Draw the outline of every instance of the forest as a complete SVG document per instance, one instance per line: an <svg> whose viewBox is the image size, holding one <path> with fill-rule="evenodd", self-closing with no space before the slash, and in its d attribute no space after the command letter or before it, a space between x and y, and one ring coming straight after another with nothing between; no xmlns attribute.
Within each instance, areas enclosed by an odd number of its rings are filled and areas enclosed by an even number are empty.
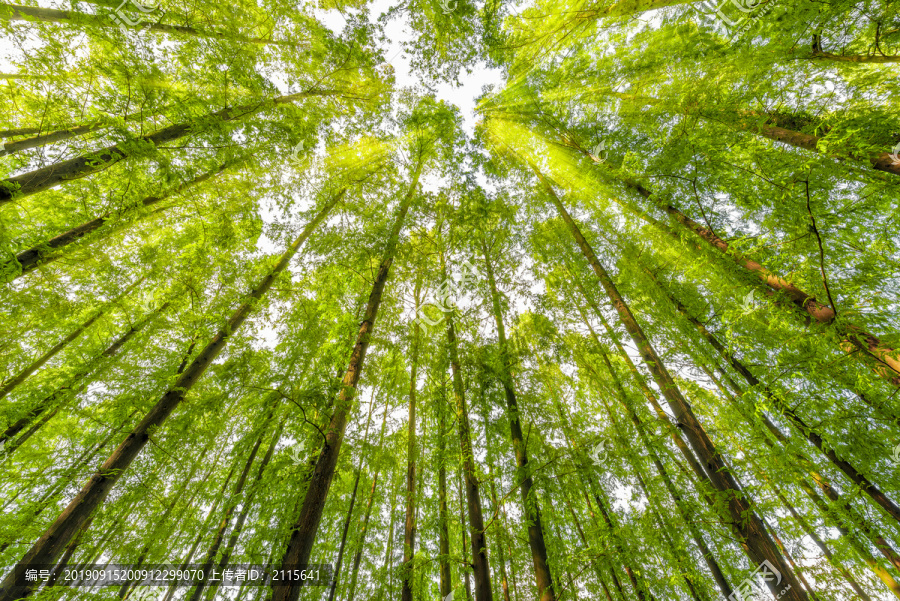
<svg viewBox="0 0 900 601"><path fill-rule="evenodd" d="M886 601L900 598L900 5L892 0L237 0L222 3L187 0L0 0L0 601L751 601Z"/></svg>

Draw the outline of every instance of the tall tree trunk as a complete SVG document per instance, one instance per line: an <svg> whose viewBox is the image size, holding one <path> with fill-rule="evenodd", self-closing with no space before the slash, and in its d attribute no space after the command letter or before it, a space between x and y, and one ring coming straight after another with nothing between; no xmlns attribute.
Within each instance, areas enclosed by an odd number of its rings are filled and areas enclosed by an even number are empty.
<svg viewBox="0 0 900 601"><path fill-rule="evenodd" d="M416 391L420 330L419 321L415 320L413 324L412 355L410 361L410 381L409 385L407 461L406 498L406 511L404 533L404 563L401 569L401 601L412 601L413 560L415 555L416 515L416 465L417 455L416 432ZM420 302L420 278L417 277L414 293L415 306L418 307Z"/></svg>
<svg viewBox="0 0 900 601"><path fill-rule="evenodd" d="M830 445L825 444L821 435L801 418L781 395L760 382L746 366L725 348L712 332L687 311L686 307L664 286L653 276L658 286L669 298L675 307L697 330L716 352L732 366L744 379L750 387L761 391L770 402L794 425L796 429L851 481L900 524L900 508L891 500L872 482L848 461L838 456ZM771 429L777 429L763 413L766 425ZM779 432L779 438L785 443L786 437ZM809 459L801 456L806 463L811 463Z"/></svg>
<svg viewBox="0 0 900 601"><path fill-rule="evenodd" d="M711 230L698 224L676 208L661 201L637 181L623 180L627 186L664 211L686 230L692 232L709 244L712 248L726 256L737 265L761 280L770 289L765 292L777 305L792 307L801 312L807 324L817 323L832 327L839 340L839 347L853 357L865 356L875 364L873 369L878 375L895 387L900 387L900 361L897 350L885 344L877 337L860 327L849 323L844 320L838 321L836 312L832 307L822 304L813 296L806 293L789 280L772 272L753 259L731 249L729 245ZM680 240L678 233L645 213L636 213L641 218ZM622 204L625 209L633 211L632 207ZM784 294L785 302L779 293Z"/></svg>
<svg viewBox="0 0 900 601"><path fill-rule="evenodd" d="M237 462L233 462L230 470L225 479L219 492L214 498L213 504L206 516L202 525L192 545L188 551L181 565L181 569L186 569L190 563L199 546L202 541L204 536L212 524L212 520L217 513L219 503L225 499L225 493L237 467ZM162 600L163 601L171 601L178 583L173 580Z"/></svg>
<svg viewBox="0 0 900 601"><path fill-rule="evenodd" d="M242 36L212 31L203 31L193 27L145 22L138 22L134 24L124 20L110 18L114 13L97 15L72 11L3 4L0 8L0 20L15 21L35 21L106 28L115 27L141 30L145 29L160 33L189 35L195 37L237 41L241 42L259 44L275 44L296 47L296 43L259 38L249 38Z"/></svg>
<svg viewBox="0 0 900 601"><path fill-rule="evenodd" d="M349 506L343 528L337 560L335 565L334 578L330 586L328 601L334 601L335 592L343 561L343 557L348 534L354 508L361 475L361 468L357 468Z"/></svg>
<svg viewBox="0 0 900 601"><path fill-rule="evenodd" d="M0 400L6 396L68 345L77 338L95 322L104 315L117 303L128 294L146 278L141 277L122 292L119 296L103 305L100 309L96 310L80 325L55 345L15 375L0 384Z"/></svg>
<svg viewBox="0 0 900 601"><path fill-rule="evenodd" d="M211 573L216 557L224 539L236 507L242 496L249 475L270 424L274 417L276 405L272 403L264 422L246 460L243 468L236 482L228 501L222 518L211 543L201 564L204 573ZM204 579L194 587L190 594L186 596L187 601L199 601L203 594L203 590L209 580Z"/></svg>
<svg viewBox="0 0 900 601"><path fill-rule="evenodd" d="M782 590L787 589L782 597L786 601L808 601L808 596L803 592L800 582L770 537L761 520L752 509L752 505L746 494L738 485L724 459L710 439L671 376L592 249L544 176L533 167L561 217L568 227L585 257L591 265L626 328L694 450L703 461L708 480L718 491L727 496L727 519L740 544L747 555L754 570L767 561L783 575L783 581L777 584L772 580L767 580L766 584L773 595L778 596Z"/></svg>
<svg viewBox="0 0 900 601"><path fill-rule="evenodd" d="M135 563L135 569L142 567L154 545L158 545L160 532L168 523L169 517L181 499L184 493L192 483L193 478L200 466L200 462L195 462L187 475L182 480L181 486L176 490L161 516L156 520L156 524L150 532L146 542L141 550ZM219 459L219 455L211 462L213 467L208 470L202 480L194 486L194 491L187 500L179 515L175 520L175 524L179 523L185 512L192 506L193 502L212 474ZM127 582L119 588L118 597L124 599L134 587L131 582ZM205 457L210 445L207 445L203 450L201 456Z"/></svg>
<svg viewBox="0 0 900 601"><path fill-rule="evenodd" d="M500 512L500 506L496 490L495 479L498 473L494 464L492 451L493 445L490 433L490 424L487 401L484 394L485 382L482 382L481 391L481 400L482 415L485 426L485 438L486 460L489 470L488 478L491 503L494 517L491 521L495 521ZM495 540L495 546L498 552L501 581L501 588L503 596L503 601L510 601L510 594L506 569L506 561L503 546L503 539L502 525L498 523L494 529L496 535Z"/></svg>
<svg viewBox="0 0 900 601"><path fill-rule="evenodd" d="M43 133L41 128L17 130L10 130L15 133L0 132L0 138L17 135L38 134L30 138L9 142L4 145L4 149L0 150L0 156L5 156L17 152L60 142L94 131L110 127L102 121L97 122ZM152 114L158 114L158 112L150 113L139 111L120 118L124 121L147 118ZM0 7L0 20L3 19L3 9ZM47 10L45 9L34 9L30 7L23 7L33 10Z"/></svg>
<svg viewBox="0 0 900 601"><path fill-rule="evenodd" d="M18 274L8 277L7 281L11 281L61 257L67 254L62 250L100 228L106 223L117 219L120 215L111 211L107 211L100 216L85 222L55 237L38 244L17 254L15 260L21 266ZM150 207L176 196L197 185L219 175L234 163L226 163L220 167L197 176L172 188L159 196L148 196L136 203L135 207L143 208ZM0 272L12 273L12 260L6 266L0 266Z"/></svg>
<svg viewBox="0 0 900 601"><path fill-rule="evenodd" d="M0 181L0 205L32 195L55 186L65 181L79 179L104 170L134 154L137 149L149 146L154 148L197 131L201 124L210 120L228 122L254 114L266 109L293 102L308 97L335 95L337 91L316 89L289 95L281 96L251 104L227 108L206 115L202 118L168 126L152 134L144 135L130 141L105 147L81 156L63 161Z"/></svg>
<svg viewBox="0 0 900 601"><path fill-rule="evenodd" d="M6 428L0 436L0 447L21 431L32 424L44 413L57 405L65 402L66 397L77 392L81 385L82 380L91 373L98 363L115 356L124 345L153 319L167 309L172 301L167 301L157 309L149 313L142 319L133 325L109 346L70 379L65 385L60 387L36 405L24 416ZM8 455L26 439L21 439L6 446L5 449Z"/></svg>
<svg viewBox="0 0 900 601"><path fill-rule="evenodd" d="M353 402L385 286L396 251L402 226L415 193L424 164L424 156L420 158L412 174L410 186L401 203L376 276L357 338L326 434L326 440L316 464L300 513L292 528L291 538L282 560L282 569L291 569L308 564L326 499L337 463L349 415ZM300 584L273 587L272 601L297 601L301 588Z"/></svg>
<svg viewBox="0 0 900 601"><path fill-rule="evenodd" d="M439 538L439 572L441 600L445 599L453 590L451 569L449 560L450 548L449 525L449 516L447 494L446 469L447 455L445 451L445 440L448 433L445 425L446 387L442 384L442 402L438 403L434 410L438 413L439 429L437 435L438 453L437 457L438 465L438 486L439 508L438 524Z"/></svg>
<svg viewBox="0 0 900 601"><path fill-rule="evenodd" d="M285 420L282 419L273 434L267 450L261 462L255 478L243 502L242 509L216 567L219 572L223 571L228 565L243 529L261 480L270 462L276 447L282 435ZM208 601L214 599L220 584L214 584L208 587L206 597Z"/></svg>
<svg viewBox="0 0 900 601"><path fill-rule="evenodd" d="M520 489L523 510L528 528L528 539L531 550L539 601L555 601L556 597L553 587L553 580L549 566L541 521L540 505L536 494L532 496L533 481L529 471L527 451L519 417L518 401L513 386L512 372L499 293L486 242L482 239L481 244L491 295L491 304L496 325L501 356L501 380L506 398L507 414L510 424L510 434L517 466L522 474Z"/></svg>
<svg viewBox="0 0 900 601"><path fill-rule="evenodd" d="M361 452L360 456L349 506L342 533L337 560L335 564L334 574L334 578L330 586L328 601L334 601L335 592L340 575L347 538L355 504L362 471L363 458ZM363 441L363 449L368 441L369 429L374 408L376 395L373 389L370 403Z"/></svg>
<svg viewBox="0 0 900 601"><path fill-rule="evenodd" d="M389 528L387 532L387 541L385 555L382 568L385 577L389 582L387 590L389 600L392 596L393 547L396 511L394 510L396 497L400 487L400 482L392 482L394 485L392 489L391 500L388 509L390 517ZM385 590L385 587L378 587L378 600L382 601ZM396 480L400 480L399 468Z"/></svg>
<svg viewBox="0 0 900 601"><path fill-rule="evenodd" d="M465 507L466 507L463 496L463 487L462 483L464 478L461 467L459 477L457 480L457 488L460 517L460 530L462 542L462 556L464 560L463 567L464 582L466 597L466 601L474 601L472 592L471 577L469 571L474 565L468 561L469 555L467 538L465 524L466 524Z"/></svg>
<svg viewBox="0 0 900 601"><path fill-rule="evenodd" d="M785 497L777 485L773 482L769 481L776 495L805 533L812 539L822 552L823 555L828 561L843 577L862 601L871 601L870 597L861 587L854 577L843 565L840 561L836 560L830 549L808 522L793 506ZM896 591L894 595L900 595Z"/></svg>
<svg viewBox="0 0 900 601"><path fill-rule="evenodd" d="M380 473L380 467L374 474L369 496L357 542L357 550L354 559L351 580L350 582L347 601L354 601L359 569L368 531L368 528ZM387 418L389 411L389 405L386 403L379 439L378 449L382 449Z"/></svg>
<svg viewBox="0 0 900 601"><path fill-rule="evenodd" d="M692 516L692 509L687 506L681 494L675 486L668 472L662 463L658 454L648 438L645 425L636 413L620 380L589 321L579 307L579 312L593 339L597 349L609 373L616 391L616 395L635 427L643 448L647 449L655 468L660 475L667 490L675 503L684 522L687 526L691 536L704 559L717 585L725 598L730 597L733 591L710 548L706 543ZM589 371L594 371L587 362L581 362Z"/></svg>
<svg viewBox="0 0 900 601"><path fill-rule="evenodd" d="M473 559L473 573L475 585L475 601L489 601L493 599L487 550L476 467L472 448L467 404L465 397L458 351L458 346L452 311L444 313L447 324L447 337L451 368L461 450L462 464L464 475ZM443 271L445 281L447 278L446 266Z"/></svg>
<svg viewBox="0 0 900 601"><path fill-rule="evenodd" d="M149 439L150 432L157 430L183 401L188 393L219 354L232 335L239 329L251 312L270 289L276 277L283 271L304 242L344 194L346 190L341 190L323 207L281 257L275 266L245 298L244 302L235 310L225 325L213 338L121 444L20 561L20 565L35 563L53 563L82 525L102 504L107 495L140 452ZM28 597L34 590L34 583L15 585L15 572L11 572L3 582L0 591L0 601L14 601Z"/></svg>

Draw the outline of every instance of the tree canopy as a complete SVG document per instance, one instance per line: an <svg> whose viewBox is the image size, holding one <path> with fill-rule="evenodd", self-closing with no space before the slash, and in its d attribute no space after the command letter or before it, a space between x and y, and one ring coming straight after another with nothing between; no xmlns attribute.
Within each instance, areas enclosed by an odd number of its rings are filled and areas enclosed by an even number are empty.
<svg viewBox="0 0 900 601"><path fill-rule="evenodd" d="M0 496L0 600L460 601L885 600L900 598L900 140L900 4L886 0L728 0L720 3L677 0L456 0L197 3L190 0L22 0L0 3ZM259 567L261 581L236 576L242 565ZM163 582L146 571L196 572Z"/></svg>

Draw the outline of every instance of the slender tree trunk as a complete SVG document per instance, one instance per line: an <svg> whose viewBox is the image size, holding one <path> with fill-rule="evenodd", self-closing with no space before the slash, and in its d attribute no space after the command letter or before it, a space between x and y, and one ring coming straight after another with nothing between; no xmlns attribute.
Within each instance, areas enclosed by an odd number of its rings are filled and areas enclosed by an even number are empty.
<svg viewBox="0 0 900 601"><path fill-rule="evenodd" d="M335 565L334 578L330 586L328 601L334 601L335 592L343 561L343 557L347 538L354 508L361 475L361 468L357 468L355 479L349 506L342 533L337 560Z"/></svg>
<svg viewBox="0 0 900 601"><path fill-rule="evenodd" d="M770 289L765 292L776 304L794 307L804 315L807 324L816 323L832 327L839 340L840 348L850 355L858 358L861 354L875 363L874 372L894 386L900 387L900 361L897 350L881 342L879 338L859 327L842 320L838 322L836 311L831 307L823 304L788 280L772 272L756 261L730 249L729 244L709 229L702 226L671 205L658 200L652 193L637 182L623 180L633 190L659 207L686 230L693 232L716 250L727 256L736 264L760 279ZM641 218L679 239L678 234L660 222L646 214L638 214ZM783 302L779 293L788 300Z"/></svg>
<svg viewBox="0 0 900 601"><path fill-rule="evenodd" d="M45 167L0 181L0 205L32 195L51 188L65 181L79 179L104 170L134 154L139 149L149 146L154 148L197 131L203 122L214 120L229 122L280 105L292 103L303 98L333 95L337 91L316 89L231 108L227 108L206 115L202 118L168 126L152 134L148 134L126 143L115 144L72 159L65 160Z"/></svg>
<svg viewBox="0 0 900 601"><path fill-rule="evenodd" d="M168 308L171 301L167 301L157 309L153 311L136 323L84 367L81 371L77 373L66 383L36 405L24 416L6 428L0 436L0 447L25 428L30 426L45 412L59 404L64 403L66 397L76 392L81 386L82 380L90 374L100 361L114 357L127 342L140 331L154 318ZM5 447L8 455L25 440L23 439Z"/></svg>
<svg viewBox="0 0 900 601"><path fill-rule="evenodd" d="M101 14L97 15L72 11L4 4L0 6L0 20L15 21L35 21L106 28L115 27L142 30L147 30L160 33L189 35L195 37L228 40L258 44L271 44L284 45L296 47L296 43L259 38L252 38L212 31L204 31L188 26L170 25L147 22L137 22L133 24L125 20L119 15L114 18L118 13Z"/></svg>
<svg viewBox="0 0 900 601"><path fill-rule="evenodd" d="M473 564L468 561L469 555L468 545L465 526L466 522L465 509L465 504L463 499L462 482L464 477L461 470L460 476L457 480L457 487L460 516L460 527L463 557L465 561L463 568L464 582L466 597L466 601L473 601L471 581L469 570L473 568Z"/></svg>
<svg viewBox="0 0 900 601"><path fill-rule="evenodd" d="M20 272L16 275L9 277L7 281L11 281L65 255L64 249L87 235L96 231L109 222L114 221L120 216L112 211L108 211L97 217L83 223L55 237L36 245L17 254L15 260L20 266ZM177 185L159 196L148 196L136 203L135 207L141 209L153 206L180 194L195 186L219 175L234 163L227 163L219 168L202 174L190 180ZM5 267L5 271L10 272L12 261Z"/></svg>
<svg viewBox="0 0 900 601"><path fill-rule="evenodd" d="M445 599L453 591L451 570L449 561L450 549L448 501L447 497L446 466L447 458L445 447L445 437L448 433L445 424L446 388L442 384L442 393L444 397L441 402L435 408L439 418L439 429L437 437L438 445L438 486L439 508L439 568L440 590L441 600Z"/></svg>
<svg viewBox="0 0 900 601"><path fill-rule="evenodd" d="M870 597L862 588L850 572L845 568L841 562L835 559L830 549L808 522L788 501L775 483L768 481L776 495L802 529L815 543L819 548L824 556L828 561L843 577L862 601L871 601Z"/></svg>
<svg viewBox="0 0 900 601"><path fill-rule="evenodd" d="M122 292L119 296L103 305L100 309L93 312L90 317L42 355L15 375L0 384L0 400L6 396L68 345L77 338L95 322L104 315L122 298L128 294L146 278L141 277Z"/></svg>
<svg viewBox="0 0 900 601"><path fill-rule="evenodd" d="M553 587L553 580L549 566L541 519L540 505L536 494L532 496L533 481L529 471L527 451L519 417L518 401L514 390L511 366L499 294L486 242L482 238L481 243L490 290L493 313L497 329L501 356L501 381L503 385L507 407L507 415L510 422L510 434L517 466L523 475L520 485L522 505L528 527L528 539L531 550L539 601L555 601L556 597Z"/></svg>
<svg viewBox="0 0 900 601"><path fill-rule="evenodd" d="M819 433L811 427L794 411L786 400L779 394L760 382L744 364L730 353L708 329L687 311L685 307L663 285L658 286L664 291L676 307L697 329L700 334L745 380L750 387L761 391L772 404L794 425L796 429L851 481L900 524L900 508L891 500L872 482L848 461L839 457L830 445L826 444ZM766 417L766 422L770 430L777 429ZM802 457L806 463L811 463L808 458ZM783 443L787 439L779 433Z"/></svg>
<svg viewBox="0 0 900 601"><path fill-rule="evenodd" d="M331 584L329 594L328 601L334 601L335 593L343 562L343 558L346 545L347 538L352 517L361 476L363 459L361 454L356 472L354 484L346 519L344 525L337 559L334 572L334 578ZM368 440L368 434L375 403L375 391L373 391L370 402L364 437L364 447Z"/></svg>
<svg viewBox="0 0 900 601"><path fill-rule="evenodd" d="M261 462L255 478L243 502L242 509L216 567L217 571L221 572L226 568L231 558L251 508L261 480L270 462L276 447L282 435L285 420L283 418L274 432L266 453ZM212 584L208 589L206 596L207 601L214 599L220 584Z"/></svg>
<svg viewBox="0 0 900 601"><path fill-rule="evenodd" d="M200 466L200 462L195 462L187 476L182 479L182 484L172 497L162 515L156 520L156 524L150 532L147 543L142 548L135 563L135 569L142 567L153 546L158 544L160 531L168 524L169 517L181 499L184 493L191 484L193 478ZM192 505L194 500L214 471L214 467L218 462L218 455L212 463L213 467L209 469L201 481L194 487L194 491L185 503L180 513L176 518L175 523L179 523L184 514ZM127 582L119 588L118 597L123 600L134 587L131 582ZM204 448L201 456L206 456L209 445Z"/></svg>
<svg viewBox="0 0 900 601"><path fill-rule="evenodd" d="M569 512L573 519L573 523L585 548L590 547L580 521L566 493L564 488L560 485L560 493ZM602 587L609 601L613 601L612 596L606 585L601 569L594 560L591 565L595 572L595 576ZM621 584L617 577L614 569L611 569L612 578L615 586L621 598L624 598L624 592Z"/></svg>
<svg viewBox="0 0 900 601"><path fill-rule="evenodd" d="M500 506L496 490L495 479L498 475L493 461L491 449L493 445L490 433L488 409L484 393L485 383L481 387L481 399L482 414L485 426L485 438L486 460L489 470L488 480L489 484L489 490L494 517L493 522L500 511ZM510 596L506 566L505 553L503 547L502 527L498 522L494 529L496 535L495 540L495 545L498 552L501 581L501 588L503 596L503 601L510 601Z"/></svg>
<svg viewBox="0 0 900 601"><path fill-rule="evenodd" d="M359 569L367 535L370 518L380 473L380 468L374 474L369 496L357 543L357 551L354 558L353 566L347 601L354 601ZM389 407L386 403L379 439L378 449L382 449L383 445L386 422L389 411Z"/></svg>
<svg viewBox="0 0 900 601"><path fill-rule="evenodd" d="M752 503L738 486L726 462L708 436L639 325L610 277L600 263L595 254L543 175L534 168L562 219L567 225L586 258L593 268L623 323L630 335L696 453L703 461L708 479L718 491L727 496L728 521L740 544L750 560L753 570L767 561L783 575L783 581L777 585L774 581L767 581L768 589L777 597L785 588L784 601L807 601L808 597L801 588L801 584L769 535L760 519L752 509Z"/></svg>
<svg viewBox="0 0 900 601"><path fill-rule="evenodd" d="M20 565L35 563L53 563L84 522L100 507L112 488L149 440L150 432L159 428L182 401L224 347L228 340L239 328L271 287L275 279L287 266L300 247L343 195L345 191L341 190L318 213L281 257L271 272L260 281L231 316L226 324L213 338L121 444L20 561ZM34 591L34 584L15 585L15 572L11 572L3 582L0 591L0 601L14 601L28 597Z"/></svg>
<svg viewBox="0 0 900 601"><path fill-rule="evenodd" d="M349 415L353 402L385 286L396 251L400 233L408 210L417 188L425 157L421 157L413 172L409 190L401 202L393 227L388 239L380 266L369 298L367 307L339 394L335 403L335 410L327 429L326 440L316 464L300 513L292 528L292 534L282 561L282 569L294 569L299 566L308 564L326 499L337 463ZM272 601L298 601L301 587L298 583L290 585L273 587Z"/></svg>
<svg viewBox="0 0 900 601"><path fill-rule="evenodd" d="M11 130L15 133L0 132L0 138L16 135L37 134L33 137L6 143L3 150L0 150L0 156L5 156L21 151L61 142L90 132L110 127L101 120L91 124L72 127L65 129L42 133L42 128L34 128L30 130ZM142 119L151 115L142 111L123 116L122 121L133 121L137 119ZM0 5L0 20L3 20L3 9ZM23 7L32 10L47 10L28 7ZM155 112L151 114L159 114Z"/></svg>
<svg viewBox="0 0 900 601"><path fill-rule="evenodd" d="M400 487L399 482L393 482L394 485L392 490L391 501L388 509L390 517L389 528L387 532L387 539L386 550L382 569L384 576L389 582L387 589L388 599L392 598L393 543L396 512L394 509L395 505L396 497ZM382 601L385 587L378 587L378 600ZM400 480L398 472L396 480Z"/></svg>
<svg viewBox="0 0 900 601"><path fill-rule="evenodd" d="M412 355L410 361L410 382L409 386L407 460L406 505L406 511L404 533L404 564L401 570L401 601L412 601L413 561L415 553L416 517L416 466L417 454L416 431L416 392L420 329L418 319L413 324ZM415 306L419 307L420 297L420 281L418 277L414 292Z"/></svg>
<svg viewBox="0 0 900 601"><path fill-rule="evenodd" d="M228 501L223 515L214 537L201 564L204 573L211 573L216 557L224 539L236 507L242 496L249 475L270 423L274 417L276 406L273 402L254 444L251 449L244 466L236 482ZM204 579L194 587L190 594L186 596L187 601L199 601L203 595L203 591L208 581Z"/></svg>
<svg viewBox="0 0 900 601"><path fill-rule="evenodd" d="M700 596L694 581L696 576L692 571L691 561L684 562L682 554L669 535L665 524L660 516L660 508L648 486L638 462L631 454L626 452L628 459L639 486L648 502L648 509L657 525L658 531L669 550L672 558L678 566L691 597L696 601L701 601ZM600 394L600 399L604 406L606 413L616 432L620 448L628 450L629 445L626 436L614 413L604 397ZM617 388L616 393L624 396L624 391Z"/></svg>
<svg viewBox="0 0 900 601"><path fill-rule="evenodd" d="M199 546L202 541L204 536L212 524L212 521L218 510L219 503L225 499L225 493L237 466L237 462L233 462L230 470L224 481L219 493L214 498L214 502L207 515L201 528L181 565L181 569L185 569L190 563ZM168 588L166 593L162 601L171 601L178 583L174 581Z"/></svg>
<svg viewBox="0 0 900 601"><path fill-rule="evenodd" d="M658 454L648 438L644 424L635 412L628 396L618 376L602 346L598 337L584 314L579 307L579 311L583 321L587 326L599 353L610 375L619 400L635 427L643 448L647 449L655 468L660 475L667 490L678 508L680 514L709 569L717 585L725 598L730 597L733 591L711 550L706 543L692 516L691 508L687 506L661 461ZM589 370L594 372L588 363L582 362Z"/></svg>
<svg viewBox="0 0 900 601"><path fill-rule="evenodd" d="M487 542L485 536L477 474L472 447L467 405L464 392L458 350L458 346L453 317L451 312L445 312L445 319L447 323L447 338L451 367L463 466L473 557L473 572L475 584L475 601L489 601L493 600L487 549ZM445 266L443 269L445 281L447 277Z"/></svg>

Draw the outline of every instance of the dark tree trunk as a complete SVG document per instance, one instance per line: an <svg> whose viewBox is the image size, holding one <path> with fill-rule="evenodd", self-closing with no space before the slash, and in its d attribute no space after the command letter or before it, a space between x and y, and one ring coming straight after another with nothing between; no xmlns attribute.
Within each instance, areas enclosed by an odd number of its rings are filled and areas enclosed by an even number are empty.
<svg viewBox="0 0 900 601"><path fill-rule="evenodd" d="M20 266L20 271L17 275L10 277L9 282L65 255L63 249L101 228L105 224L118 218L112 211L108 211L102 215L83 223L51 239L34 246L17 254L15 260ZM210 179L222 173L230 165L226 164L216 170L207 172L196 177L173 188L160 196L148 196L135 205L140 208L150 207L180 194L186 190Z"/></svg>
<svg viewBox="0 0 900 601"><path fill-rule="evenodd" d="M412 601L413 560L415 553L416 519L416 467L417 453L416 430L416 390L420 331L419 322L415 321L413 325L413 333L409 391L408 416L407 435L408 433L407 450L406 509L404 532L404 563L401 569L401 601ZM419 307L420 299L420 284L417 278L414 294L415 306Z"/></svg>
<svg viewBox="0 0 900 601"><path fill-rule="evenodd" d="M259 38L251 38L212 31L204 31L188 26L170 25L146 22L139 22L133 25L123 20L108 18L112 15L96 15L71 11L14 5L0 5L0 20L17 21L35 21L106 28L111 27L116 27L141 30L142 29L160 33L188 35L196 37L217 39L259 44L273 44L291 46L297 46L296 43Z"/></svg>
<svg viewBox="0 0 900 601"><path fill-rule="evenodd" d="M104 315L122 298L128 294L146 278L141 277L113 300L104 304L99 310L93 312L90 317L55 345L34 361L12 377L0 384L0 400L6 396L68 345L77 338L95 322Z"/></svg>
<svg viewBox="0 0 900 601"><path fill-rule="evenodd" d="M535 575L539 601L556 601L556 596L553 587L553 579L549 566L541 519L540 505L536 494L532 495L533 481L529 471L527 451L519 417L518 401L514 390L511 365L506 337L500 298L486 242L482 238L481 243L490 290L492 310L496 325L501 356L501 380L506 398L507 414L510 424L510 434L517 466L523 475L520 485L521 500L528 532L528 538Z"/></svg>
<svg viewBox="0 0 900 601"><path fill-rule="evenodd" d="M316 464L300 513L293 525L291 537L281 563L283 569L291 569L308 564L325 503L337 463L349 415L353 402L385 286L396 251L402 226L415 193L423 166L423 159L420 159L413 173L409 190L401 202L392 230L389 236L358 335L335 405L335 409L327 429L326 440ZM298 601L301 585L274 586L271 601Z"/></svg>
<svg viewBox="0 0 900 601"><path fill-rule="evenodd" d="M154 148L197 131L201 123L211 120L232 121L263 110L311 96L326 96L336 93L332 90L313 90L279 97L256 103L228 108L209 114L202 118L166 127L154 133L141 136L135 139L103 148L76 158L66 160L0 181L0 205L32 195L51 188L63 182L82 178L104 170L131 156L139 149L149 146Z"/></svg>
<svg viewBox="0 0 900 601"><path fill-rule="evenodd" d="M323 207L283 255L271 272L261 280L231 316L226 324L213 338L108 459L20 561L20 565L34 563L43 564L54 563L68 543L86 521L101 505L118 480L138 455L149 439L151 431L155 431L183 401L188 393L223 349L228 340L239 328L271 287L276 277L283 271L304 242L344 194L343 189ZM15 573L11 572L3 582L0 591L0 601L16 601L27 597L34 591L34 584L15 585Z"/></svg>
<svg viewBox="0 0 900 601"><path fill-rule="evenodd" d="M467 403L465 397L458 351L458 346L452 313L446 311L445 318L447 325L447 337L451 368L461 450L462 463L465 479L465 484L473 559L473 572L475 584L475 601L493 601L487 552L487 542L485 536L477 472L472 447ZM446 280L446 267L443 274Z"/></svg>
<svg viewBox="0 0 900 601"><path fill-rule="evenodd" d="M32 425L43 414L58 405L66 402L66 398L75 393L81 388L82 380L90 374L100 361L114 357L127 342L147 325L152 319L166 310L171 302L167 302L136 323L102 352L66 383L36 405L24 416L9 426L0 436L0 445L8 441L24 429ZM23 437L5 447L6 453L10 454L28 438Z"/></svg>
<svg viewBox="0 0 900 601"><path fill-rule="evenodd" d="M767 561L783 575L783 582L776 585L774 581L767 581L768 588L776 597L785 589L784 601L808 601L808 597L803 590L790 565L786 562L758 516L754 512L750 501L738 485L723 457L709 438L686 399L682 395L677 385L662 362L611 279L577 226L561 203L552 187L538 170L534 168L548 195L599 279L619 317L635 344L694 450L703 461L708 479L719 492L727 496L727 515L730 526L755 569Z"/></svg>

